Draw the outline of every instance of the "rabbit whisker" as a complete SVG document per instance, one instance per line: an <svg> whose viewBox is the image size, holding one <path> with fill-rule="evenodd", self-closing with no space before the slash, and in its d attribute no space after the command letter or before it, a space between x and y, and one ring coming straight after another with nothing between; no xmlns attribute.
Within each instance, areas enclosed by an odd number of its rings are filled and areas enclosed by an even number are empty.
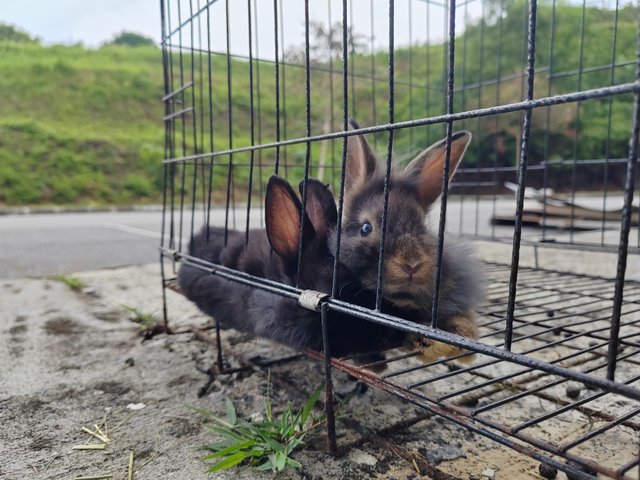
<svg viewBox="0 0 640 480"><path fill-rule="evenodd" d="M343 292L344 288L345 288L350 285L356 283L356 281L355 279L341 284L338 291L338 295L341 296Z"/></svg>

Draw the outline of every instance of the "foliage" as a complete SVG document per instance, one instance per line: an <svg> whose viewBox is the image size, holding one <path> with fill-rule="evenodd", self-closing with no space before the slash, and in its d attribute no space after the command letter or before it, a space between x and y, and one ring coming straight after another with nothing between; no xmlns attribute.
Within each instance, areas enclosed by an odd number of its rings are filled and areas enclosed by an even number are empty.
<svg viewBox="0 0 640 480"><path fill-rule="evenodd" d="M224 438L216 443L201 446L201 448L213 452L202 459L204 461L216 461L207 471L214 472L230 468L243 462L260 471L268 470L281 471L288 467L296 468L302 466L290 456L294 450L304 444L303 438L310 430L320 424L320 420L311 416L314 407L318 400L323 386L317 389L300 409L295 412L289 402L279 416L274 416L269 397L266 401L265 419L261 421L251 422L238 418L232 400L226 399L226 418L220 418L205 410L191 407L205 417L208 421L205 426Z"/></svg>
<svg viewBox="0 0 640 480"><path fill-rule="evenodd" d="M310 45L310 60L315 63L320 63L327 62L331 59L341 59L343 56L343 29L342 22L337 22L327 27L323 23L315 21L310 21L310 35L313 39ZM350 55L365 53L371 38L359 33L354 30L353 25L347 25L347 48ZM301 64L305 62L305 49L302 47L289 47L284 56L288 61Z"/></svg>
<svg viewBox="0 0 640 480"><path fill-rule="evenodd" d="M278 125L281 140L306 137L304 59L292 53L294 64L281 65L280 121L277 125L273 63L253 61L253 86L250 82L249 61L230 58L230 92L227 81L227 58L222 54L203 55L172 51L167 60L176 68L168 89L172 92L189 83L192 65L204 87L182 90L175 104L195 108L198 129L194 133L190 116L178 120L165 154L162 98L164 91L161 51L147 38L136 48L124 48L128 33L97 50L76 46L43 46L18 33L19 41L11 40L15 27L0 27L0 91L7 92L0 106L0 204L98 203L105 204L160 202L165 172L160 159L277 141ZM634 81L636 19L634 2L622 1L617 18L616 45L613 49L613 10L588 2L584 9L576 1L538 1L535 96L544 97ZM473 20L456 39L455 111L464 111L521 101L525 93L523 75L526 64L526 0L486 2L484 19ZM626 157L633 105L632 94L534 109L528 161L534 166L544 161ZM395 52L395 122L435 116L446 113L445 44L432 43L398 47ZM342 39L340 24L330 28L313 24L310 87L311 135L342 129ZM349 79L349 115L364 126L388 122L388 51L366 51L367 40L349 30ZM521 111L456 122L454 128L471 130L475 140L465 156L464 166L511 166L517 163L522 116ZM230 200L248 201L249 164L261 165L253 176L255 198L261 198L259 188L274 170L276 149L266 149L207 159L198 166L206 172L211 164L214 202L226 199L226 175L232 167L234 193ZM342 140L314 142L308 147L312 177L326 166L323 179L336 189L340 174ZM444 137L444 123L395 131L393 145L395 157L407 157ZM208 175L199 176L193 193L193 165L167 167L167 175L176 175L176 195L202 194L208 184ZM302 173L308 152L304 143L282 147L276 154L290 177ZM552 187L560 187L571 164L555 166ZM578 175L579 186L597 188L602 175ZM376 151L385 152L387 132L369 136ZM612 167L609 188L619 185L623 174ZM185 79L180 79L177 66L181 64ZM253 118L255 128L253 139L249 127Z"/></svg>
<svg viewBox="0 0 640 480"><path fill-rule="evenodd" d="M26 32L16 27L16 26L5 23L0 22L0 41L14 42L19 43L36 43L39 41L37 39L32 37Z"/></svg>
<svg viewBox="0 0 640 480"><path fill-rule="evenodd" d="M0 204L121 204L159 200L162 175L163 135L159 120L162 115L161 97L163 90L160 51L156 48L143 47L131 49L113 46L92 50L77 46L41 46L36 44L0 42L0 91L7 92L0 108Z"/></svg>
<svg viewBox="0 0 640 480"><path fill-rule="evenodd" d="M156 323L156 320L153 314L146 313L134 307L122 304L123 309L124 308L132 314L132 321L139 324L142 329L150 327Z"/></svg>
<svg viewBox="0 0 640 480"><path fill-rule="evenodd" d="M123 31L115 36L114 39L107 43L106 45L119 45L131 47L150 46L155 46L156 44L154 40L146 36L132 32Z"/></svg>
<svg viewBox="0 0 640 480"><path fill-rule="evenodd" d="M77 278L61 274L53 277L53 279L62 283L66 285L74 291L79 292L86 287L86 284Z"/></svg>

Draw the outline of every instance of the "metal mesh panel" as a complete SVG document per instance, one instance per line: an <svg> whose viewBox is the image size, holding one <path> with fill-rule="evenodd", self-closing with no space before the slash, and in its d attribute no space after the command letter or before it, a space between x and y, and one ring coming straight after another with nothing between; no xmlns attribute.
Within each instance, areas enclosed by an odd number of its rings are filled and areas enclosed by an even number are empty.
<svg viewBox="0 0 640 480"><path fill-rule="evenodd" d="M266 179L275 173L293 183L315 177L329 184L337 199L338 217L343 219L348 136L366 135L386 168L374 305L357 305L341 300L337 278L344 226L338 223L331 295L320 304L325 353L332 352L326 321L331 314L343 314L435 341L449 343L476 353L475 362L462 367L448 359L424 364L413 354L394 351L374 365L308 351L309 355L326 363L328 410L331 406L331 365L523 453L586 479L598 473L615 478L632 478L638 471L640 290L635 271L640 246L638 202L633 203L638 161L639 106L638 10L636 4L621 2L492 1L438 2L429 0L324 2L161 0L165 97L165 190L161 250L164 287L172 284L177 262L204 270L228 281L296 300L303 291L296 282L285 284L191 256L188 246L202 225L224 227L224 243L232 230L243 232L245 245L255 240L251 228L262 228ZM474 138L457 173L449 182L449 162L444 162L441 198L428 217L435 236L433 306L424 325L393 316L382 309L384 265L391 184L391 164L445 138L448 159L454 132L467 129ZM503 245L502 262L485 264L487 299L479 309L480 339L473 340L438 329L443 257L448 250L445 233ZM580 274L586 253L571 264L570 255L580 251L608 254L611 275ZM614 437L630 442L609 458L595 458L590 442L608 442ZM569 436L547 432L545 422L556 419L584 426ZM562 272L543 261L566 251ZM575 381L584 387L577 400L564 393ZM522 266L521 257L533 249L535 266ZM335 433L329 421L330 450L335 450ZM378 375L370 368L384 364L388 368ZM361 127L350 127L349 118L357 119ZM314 268L299 261L297 269ZM303 217L307 207L303 189Z"/></svg>

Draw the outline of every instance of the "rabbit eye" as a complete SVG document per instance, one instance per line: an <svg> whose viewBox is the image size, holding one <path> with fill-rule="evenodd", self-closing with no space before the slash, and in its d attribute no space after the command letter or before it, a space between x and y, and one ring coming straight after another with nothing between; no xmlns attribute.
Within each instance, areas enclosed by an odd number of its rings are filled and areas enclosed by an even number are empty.
<svg viewBox="0 0 640 480"><path fill-rule="evenodd" d="M371 224L367 222L368 223L364 223L361 228L361 235L363 236L367 236L372 232L373 228Z"/></svg>

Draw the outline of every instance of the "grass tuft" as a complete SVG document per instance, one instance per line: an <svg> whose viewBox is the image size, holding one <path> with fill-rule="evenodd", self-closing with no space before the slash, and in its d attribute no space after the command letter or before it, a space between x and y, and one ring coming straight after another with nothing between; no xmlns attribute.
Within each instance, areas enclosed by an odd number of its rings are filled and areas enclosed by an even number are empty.
<svg viewBox="0 0 640 480"><path fill-rule="evenodd" d="M79 292L83 290L87 285L79 279L66 275L61 274L53 277L53 279L62 283L66 285L74 291Z"/></svg>
<svg viewBox="0 0 640 480"><path fill-rule="evenodd" d="M193 407L189 407L206 418L205 426L223 438L217 442L199 447L212 453L202 458L204 462L215 461L206 472L215 472L231 468L241 464L249 465L259 471L271 470L278 473L288 467L295 468L300 467L301 463L290 457L294 450L304 444L303 440L307 433L324 422L324 416L313 417L312 412L324 387L319 386L301 408L295 411L289 402L278 417L273 414L270 400L268 395L265 406L265 419L261 421L251 422L238 418L236 410L230 399L226 399L226 418L218 418L209 411Z"/></svg>
<svg viewBox="0 0 640 480"><path fill-rule="evenodd" d="M156 323L156 319L154 314L144 312L134 307L122 304L122 308L123 307L133 315L131 321L139 324L143 329L148 328L152 326Z"/></svg>

